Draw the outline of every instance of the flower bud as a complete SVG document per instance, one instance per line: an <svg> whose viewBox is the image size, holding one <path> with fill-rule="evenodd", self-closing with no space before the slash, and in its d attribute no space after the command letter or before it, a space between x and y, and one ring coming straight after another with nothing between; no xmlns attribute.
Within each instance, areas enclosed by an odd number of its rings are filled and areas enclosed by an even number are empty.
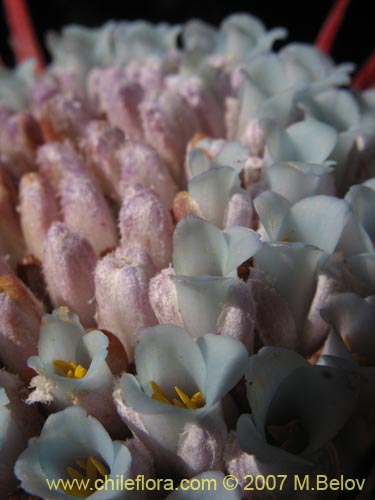
<svg viewBox="0 0 375 500"><path fill-rule="evenodd" d="M90 114L83 100L59 93L56 93L42 105L40 112L40 125L45 142L56 141L61 141L65 139L71 140L73 144L77 143L78 138L83 135L84 129L90 118Z"/></svg>
<svg viewBox="0 0 375 500"><path fill-rule="evenodd" d="M175 324L184 328L184 323L179 309L176 286L170 277L170 276L175 274L174 269L170 267L163 270L150 280L149 293L149 298L151 306L157 319L160 324Z"/></svg>
<svg viewBox="0 0 375 500"><path fill-rule="evenodd" d="M49 229L45 242L43 261L43 270L50 297L54 306L66 305L78 314L83 324L87 327L94 325L95 306L93 299L95 294L93 273L97 262L97 257L89 242L77 234L69 231L63 223L54 222Z"/></svg>
<svg viewBox="0 0 375 500"><path fill-rule="evenodd" d="M175 193L176 194L177 188L165 163L151 146L138 142L133 142L129 141L119 150L116 156L121 168L121 182L120 189L122 194L124 194L129 185L140 184L154 191L159 198L166 210L170 210Z"/></svg>
<svg viewBox="0 0 375 500"><path fill-rule="evenodd" d="M225 214L224 223L224 227L237 226L241 226L251 228L252 224L253 214L253 208L252 201L250 196L245 190L233 194L228 203Z"/></svg>
<svg viewBox="0 0 375 500"><path fill-rule="evenodd" d="M0 169L0 254L9 256L10 265L14 266L21 258L24 247L24 244L19 224L18 216L15 211L15 207L16 203L15 196L9 176L4 169Z"/></svg>
<svg viewBox="0 0 375 500"><path fill-rule="evenodd" d="M129 188L126 192L120 213L119 224L121 236L121 247L124 248L131 246L142 246L149 253L158 269L165 267L171 262L172 254L172 242L173 228L171 216L162 205L157 195L150 190L139 185L136 185Z"/></svg>
<svg viewBox="0 0 375 500"><path fill-rule="evenodd" d="M37 163L40 171L49 181L55 191L58 192L60 180L66 172L87 172L86 166L81 157L78 155L69 142L62 143L58 142L51 142L39 148L37 154Z"/></svg>
<svg viewBox="0 0 375 500"><path fill-rule="evenodd" d="M49 182L38 173L30 173L23 176L20 183L20 210L21 227L28 251L32 253L38 259L42 261L44 241L49 227L53 221L60 219L58 203L53 190Z"/></svg>
<svg viewBox="0 0 375 500"><path fill-rule="evenodd" d="M98 255L107 248L111 248L117 246L117 230L115 221L106 200L93 181L85 174L74 172L66 172L60 182L60 191L62 214L67 228L73 232L77 232L81 237L86 238L94 250Z"/></svg>
<svg viewBox="0 0 375 500"><path fill-rule="evenodd" d="M183 170L182 168L185 155L186 146L189 141L199 129L199 123L195 114L184 98L177 93L167 90L154 99L149 98L142 103L140 107L142 123L146 140L150 144L155 148L160 155L167 163L173 177L177 183L183 182Z"/></svg>
<svg viewBox="0 0 375 500"><path fill-rule="evenodd" d="M26 362L28 357L37 353L37 345L41 318L44 312L43 307L28 288L13 274L0 276L0 350L3 363L10 370L24 376L27 368Z"/></svg>
<svg viewBox="0 0 375 500"><path fill-rule="evenodd" d="M157 322L148 300L149 273L147 266L132 263L131 253L123 249L119 249L100 260L95 270L95 287L97 307L97 313L96 317L99 327L109 330L120 339L126 350L130 362L134 355L134 349L139 333L142 329L156 324Z"/></svg>
<svg viewBox="0 0 375 500"><path fill-rule="evenodd" d="M118 128L110 126L107 121L90 121L86 128L84 137L80 144L85 154L89 166L104 193L115 199L119 197L120 170L120 166L115 155L117 150L125 143L125 134Z"/></svg>
<svg viewBox="0 0 375 500"><path fill-rule="evenodd" d="M196 114L200 123L200 131L212 137L224 137L225 133L224 114L221 108L220 101L215 94L215 89L211 89L201 78L194 76L187 79L172 77L169 78L170 88L173 88L177 91L184 97Z"/></svg>
<svg viewBox="0 0 375 500"><path fill-rule="evenodd" d="M12 112L0 106L0 150L5 157L12 165L12 170L14 177L19 178L25 172L33 169L34 165L35 150L42 142L41 134L38 123L29 112Z"/></svg>
<svg viewBox="0 0 375 500"><path fill-rule="evenodd" d="M206 470L220 470L222 467L222 456L224 445L227 435L226 427L222 419L213 417L209 417L200 421L186 424L181 432L178 443L177 451L178 457L181 461L181 467L184 477L190 477Z"/></svg>
<svg viewBox="0 0 375 500"><path fill-rule="evenodd" d="M142 88L137 82L127 82L120 86L116 86L107 105L107 109L106 110L109 122L113 126L119 127L126 135L129 139L136 140L141 140L143 137L143 129L139 109L144 93Z"/></svg>

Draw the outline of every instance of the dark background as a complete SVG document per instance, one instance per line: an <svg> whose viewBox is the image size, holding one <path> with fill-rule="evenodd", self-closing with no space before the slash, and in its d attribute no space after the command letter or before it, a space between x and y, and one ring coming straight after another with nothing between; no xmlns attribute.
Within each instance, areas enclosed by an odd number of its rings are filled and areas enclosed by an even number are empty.
<svg viewBox="0 0 375 500"><path fill-rule="evenodd" d="M145 19L155 22L166 21L172 23L183 22L192 17L198 17L217 26L226 15L236 11L248 12L260 18L268 28L283 26L289 30L289 41L301 41L313 43L320 28L327 14L334 2L330 0L302 0L298 2L284 0L238 0L230 2L223 0L214 1L182 0L103 0L99 1L87 0L29 0L29 7L39 40L43 41L46 30L59 30L64 24L75 23L91 26L98 26L111 19ZM332 53L336 62L352 61L360 65L370 54L374 47L374 33L375 29L373 13L370 9L371 0L352 0ZM1 3L0 4L0 54L8 66L14 62L8 42L8 34Z"/></svg>

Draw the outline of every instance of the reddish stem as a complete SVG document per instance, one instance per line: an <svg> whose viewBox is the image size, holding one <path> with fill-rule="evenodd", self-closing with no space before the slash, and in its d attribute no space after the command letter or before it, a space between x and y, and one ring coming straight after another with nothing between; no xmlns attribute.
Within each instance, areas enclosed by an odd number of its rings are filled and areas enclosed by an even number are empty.
<svg viewBox="0 0 375 500"><path fill-rule="evenodd" d="M353 87L363 90L367 88L375 87L375 49L373 52L361 68L359 69L354 78L352 84Z"/></svg>
<svg viewBox="0 0 375 500"><path fill-rule="evenodd" d="M37 67L38 71L42 71L45 65L43 55L34 31L32 21L25 0L3 0L4 8L6 15L11 37L11 42L17 63L20 63L29 58L34 58L37 62Z"/></svg>
<svg viewBox="0 0 375 500"><path fill-rule="evenodd" d="M329 13L319 33L315 42L315 46L323 53L328 54L331 52L336 36L343 22L346 10L349 4L350 0L336 0L335 4Z"/></svg>

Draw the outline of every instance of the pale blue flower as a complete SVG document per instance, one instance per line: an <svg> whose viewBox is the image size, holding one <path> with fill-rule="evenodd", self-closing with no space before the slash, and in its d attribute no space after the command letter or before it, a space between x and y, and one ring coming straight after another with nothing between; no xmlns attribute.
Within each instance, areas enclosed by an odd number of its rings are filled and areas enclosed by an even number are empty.
<svg viewBox="0 0 375 500"><path fill-rule="evenodd" d="M138 437L159 456L164 456L161 466L182 467L182 432L188 432L189 426L197 427L208 425L209 432L216 433L215 429L223 428L221 401L243 375L248 357L246 349L241 342L227 335L205 335L196 341L185 331L175 325L160 325L145 329L141 334L135 353L136 376L129 373L124 373L114 394L118 410L121 416L134 433ZM197 445L203 454L206 444L198 440L190 443L192 452ZM219 450L223 443L215 437L213 442ZM216 462L221 457L215 457ZM208 458L202 457L203 462Z"/></svg>
<svg viewBox="0 0 375 500"><path fill-rule="evenodd" d="M42 320L38 350L40 355L29 358L28 366L46 378L54 384L57 392L56 397L67 398L66 404L70 399L82 391L93 390L107 390L111 387L113 379L111 372L105 360L108 353L108 339L101 331L93 330L85 334L84 330L76 314L63 307L53 311L51 315L45 315ZM60 368L59 360L68 364L72 362L72 374L67 373L64 367Z"/></svg>
<svg viewBox="0 0 375 500"><path fill-rule="evenodd" d="M297 122L285 128L270 120L265 120L262 122L265 135L266 146L265 161L267 165L280 162L289 161L320 165L325 163L329 158L337 144L338 138L338 134L334 127L321 121L309 119Z"/></svg>
<svg viewBox="0 0 375 500"><path fill-rule="evenodd" d="M230 227L223 231L193 215L189 215L177 224L173 239L173 266L177 275L192 276L208 276L225 277L236 276L237 267L260 250L261 244L259 236L252 230L241 227Z"/></svg>
<svg viewBox="0 0 375 500"><path fill-rule="evenodd" d="M375 178L372 178L359 185L353 185L349 190L345 197L345 198L351 206L355 216L358 221L365 229L368 235L373 242L375 239L375 216L374 218L375 210Z"/></svg>
<svg viewBox="0 0 375 500"><path fill-rule="evenodd" d="M284 197L271 191L265 191L254 200L254 204L265 231L264 239L272 241L302 242L319 248L330 254L336 251L341 251L347 258L359 254L374 254L374 248L370 237L361 223L361 219L356 216L347 200L325 195L310 196L292 204Z"/></svg>
<svg viewBox="0 0 375 500"><path fill-rule="evenodd" d="M333 168L327 164L315 164L293 161L278 162L267 167L264 171L264 179L270 189L274 192L283 196L293 204L309 196L318 195L335 195L335 187L333 173Z"/></svg>
<svg viewBox="0 0 375 500"><path fill-rule="evenodd" d="M238 122L234 136L238 139L246 142L246 135L248 126L255 120L268 119L272 119L282 127L288 126L292 118L292 112L295 107L295 101L298 95L299 89L289 85L282 60L276 54L268 53L257 57L247 66L241 69L241 81L238 92L239 106Z"/></svg>
<svg viewBox="0 0 375 500"><path fill-rule="evenodd" d="M225 228L228 210L228 206L233 195L237 194L242 197L247 205L251 207L251 199L248 193L240 187L240 178L233 167L219 167L210 169L203 173L194 177L188 184L188 192L197 203L205 219L209 222L221 228Z"/></svg>
<svg viewBox="0 0 375 500"><path fill-rule="evenodd" d="M99 486L103 486L106 475L115 482L116 478L121 475L126 479L131 474L132 457L126 445L120 441L112 441L109 435L102 425L93 416L88 416L82 407L75 406L49 416L45 423L39 438L35 438L29 441L29 446L19 457L15 466L15 474L21 481L21 486L31 494L50 499L67 499L82 496L95 500L108 500L132 497L124 491L117 489L96 490L95 477L104 481ZM68 489L48 487L52 480L67 479L91 480L86 490L77 488L71 494Z"/></svg>
<svg viewBox="0 0 375 500"><path fill-rule="evenodd" d="M226 142L222 140L213 140L208 138L204 138L195 144L193 149L189 153L187 159L187 176L189 180L215 167L232 167L238 175L241 173L250 154L249 149L238 141Z"/></svg>
<svg viewBox="0 0 375 500"><path fill-rule="evenodd" d="M29 395L28 404L39 402L51 404L52 410L56 411L71 405L80 405L84 407L104 425L111 432L116 434L122 430L123 426L116 412L111 395L114 380L113 375L106 361L108 353L108 337L98 330L92 330L86 333L79 321L78 316L65 307L61 307L53 311L51 315L45 315L42 320L38 350L38 356L29 357L28 365L39 374L32 379L30 385L35 390Z"/></svg>
<svg viewBox="0 0 375 500"><path fill-rule="evenodd" d="M334 170L336 186L339 194L343 194L356 174L357 163L354 158L349 156L354 147L356 138L364 132L366 132L366 125L361 123L360 109L358 104L350 91L341 89L327 89L303 100L300 104L301 108L305 110L307 121L312 119L321 121L335 129L338 135L336 147L331 153L329 159L336 162Z"/></svg>
<svg viewBox="0 0 375 500"><path fill-rule="evenodd" d="M287 33L285 29L281 28L276 28L267 32L261 21L257 18L248 14L237 13L229 16L224 19L218 31L211 26L199 20L194 20L187 22L183 29L183 39L186 49L190 52L194 52L207 55L214 54L222 54L230 59L241 60L247 59L259 53L268 51L276 40L285 37Z"/></svg>
<svg viewBox="0 0 375 500"><path fill-rule="evenodd" d="M364 290L360 293L375 294L375 253L374 249L375 233L374 217L375 203L375 178L371 178L359 185L355 185L351 187L345 197L345 200L350 204L353 214L349 229L346 233L345 244L346 249L349 250L347 260L347 264L354 277L360 281L361 286ZM366 245L362 244L366 239Z"/></svg>
<svg viewBox="0 0 375 500"><path fill-rule="evenodd" d="M370 296L365 299L353 293L340 293L332 296L327 304L321 311L322 317L332 326L332 330L325 344L322 352L322 356L333 356L342 357L346 359L351 359L351 355L355 361L364 366L370 366L375 367L375 296ZM342 339L341 343L338 339Z"/></svg>
<svg viewBox="0 0 375 500"><path fill-rule="evenodd" d="M115 22L110 21L99 28L88 28L77 25L68 25L64 27L61 34L50 33L47 38L47 45L53 56L53 64L55 68L69 68L83 73L92 67L105 66L116 63L121 65L133 58L143 59L151 55L162 56L168 50L174 47L176 37L179 27L165 24L153 25L147 21Z"/></svg>
<svg viewBox="0 0 375 500"><path fill-rule="evenodd" d="M218 319L224 305L229 299L231 291L239 281L237 274L237 267L258 252L262 245L258 235L252 230L242 227L231 227L223 231L193 215L189 215L178 223L174 234L173 245L173 265L176 275L171 277L176 286L179 308L187 330L194 336L198 337L204 332L214 333L218 331Z"/></svg>
<svg viewBox="0 0 375 500"><path fill-rule="evenodd" d="M340 64L336 66L333 62L331 58L312 45L300 43L289 43L279 51L279 55L286 67L287 78L291 86L293 84L303 83L308 84L309 89L315 92L331 86L346 85L350 83L350 78L349 73L354 69L354 65L349 63Z"/></svg>
<svg viewBox="0 0 375 500"><path fill-rule="evenodd" d="M35 80L35 61L28 60L17 66L13 71L0 66L0 101L9 109L17 111L23 110L28 106L29 98L29 91L31 86Z"/></svg>
<svg viewBox="0 0 375 500"><path fill-rule="evenodd" d="M240 416L237 425L237 434L240 447L247 453L253 455L261 470L262 464L273 464L274 470L282 468L307 467L314 464L315 454L324 449L346 423L355 409L357 390L353 374L344 370L320 366L313 366L297 353L282 348L262 348L259 353L250 358L246 374L247 394L252 413Z"/></svg>

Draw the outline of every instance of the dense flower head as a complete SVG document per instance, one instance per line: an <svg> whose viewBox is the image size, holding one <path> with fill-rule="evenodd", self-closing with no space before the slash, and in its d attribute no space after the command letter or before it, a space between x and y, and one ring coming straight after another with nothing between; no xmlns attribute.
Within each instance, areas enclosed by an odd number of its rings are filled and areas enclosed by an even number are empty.
<svg viewBox="0 0 375 500"><path fill-rule="evenodd" d="M18 66L13 70L0 66L0 361L6 371L0 371L0 495L16 495L17 479L25 492L42 498L145 499L156 495L146 488L101 490L95 481L139 478L170 481L170 489L158 489L158 498L197 500L205 498L262 500L316 498L316 490L296 492L291 481L294 476L361 477L367 484L353 493L353 499L367 500L374 485L375 413L374 398L375 376L374 312L375 280L375 102L373 60L351 80L352 64L335 64L328 54L333 35L348 2L337 0L316 45L282 42L287 35L285 28L268 28L250 13L232 13L217 28L197 18L177 25L144 21L111 21L95 29L72 24L46 37L52 60L45 69L23 1L4 1ZM289 473L284 492L247 489L246 477L275 477ZM47 480L85 479L87 486L49 488ZM184 479L194 484L215 484L214 491L183 489Z"/></svg>

